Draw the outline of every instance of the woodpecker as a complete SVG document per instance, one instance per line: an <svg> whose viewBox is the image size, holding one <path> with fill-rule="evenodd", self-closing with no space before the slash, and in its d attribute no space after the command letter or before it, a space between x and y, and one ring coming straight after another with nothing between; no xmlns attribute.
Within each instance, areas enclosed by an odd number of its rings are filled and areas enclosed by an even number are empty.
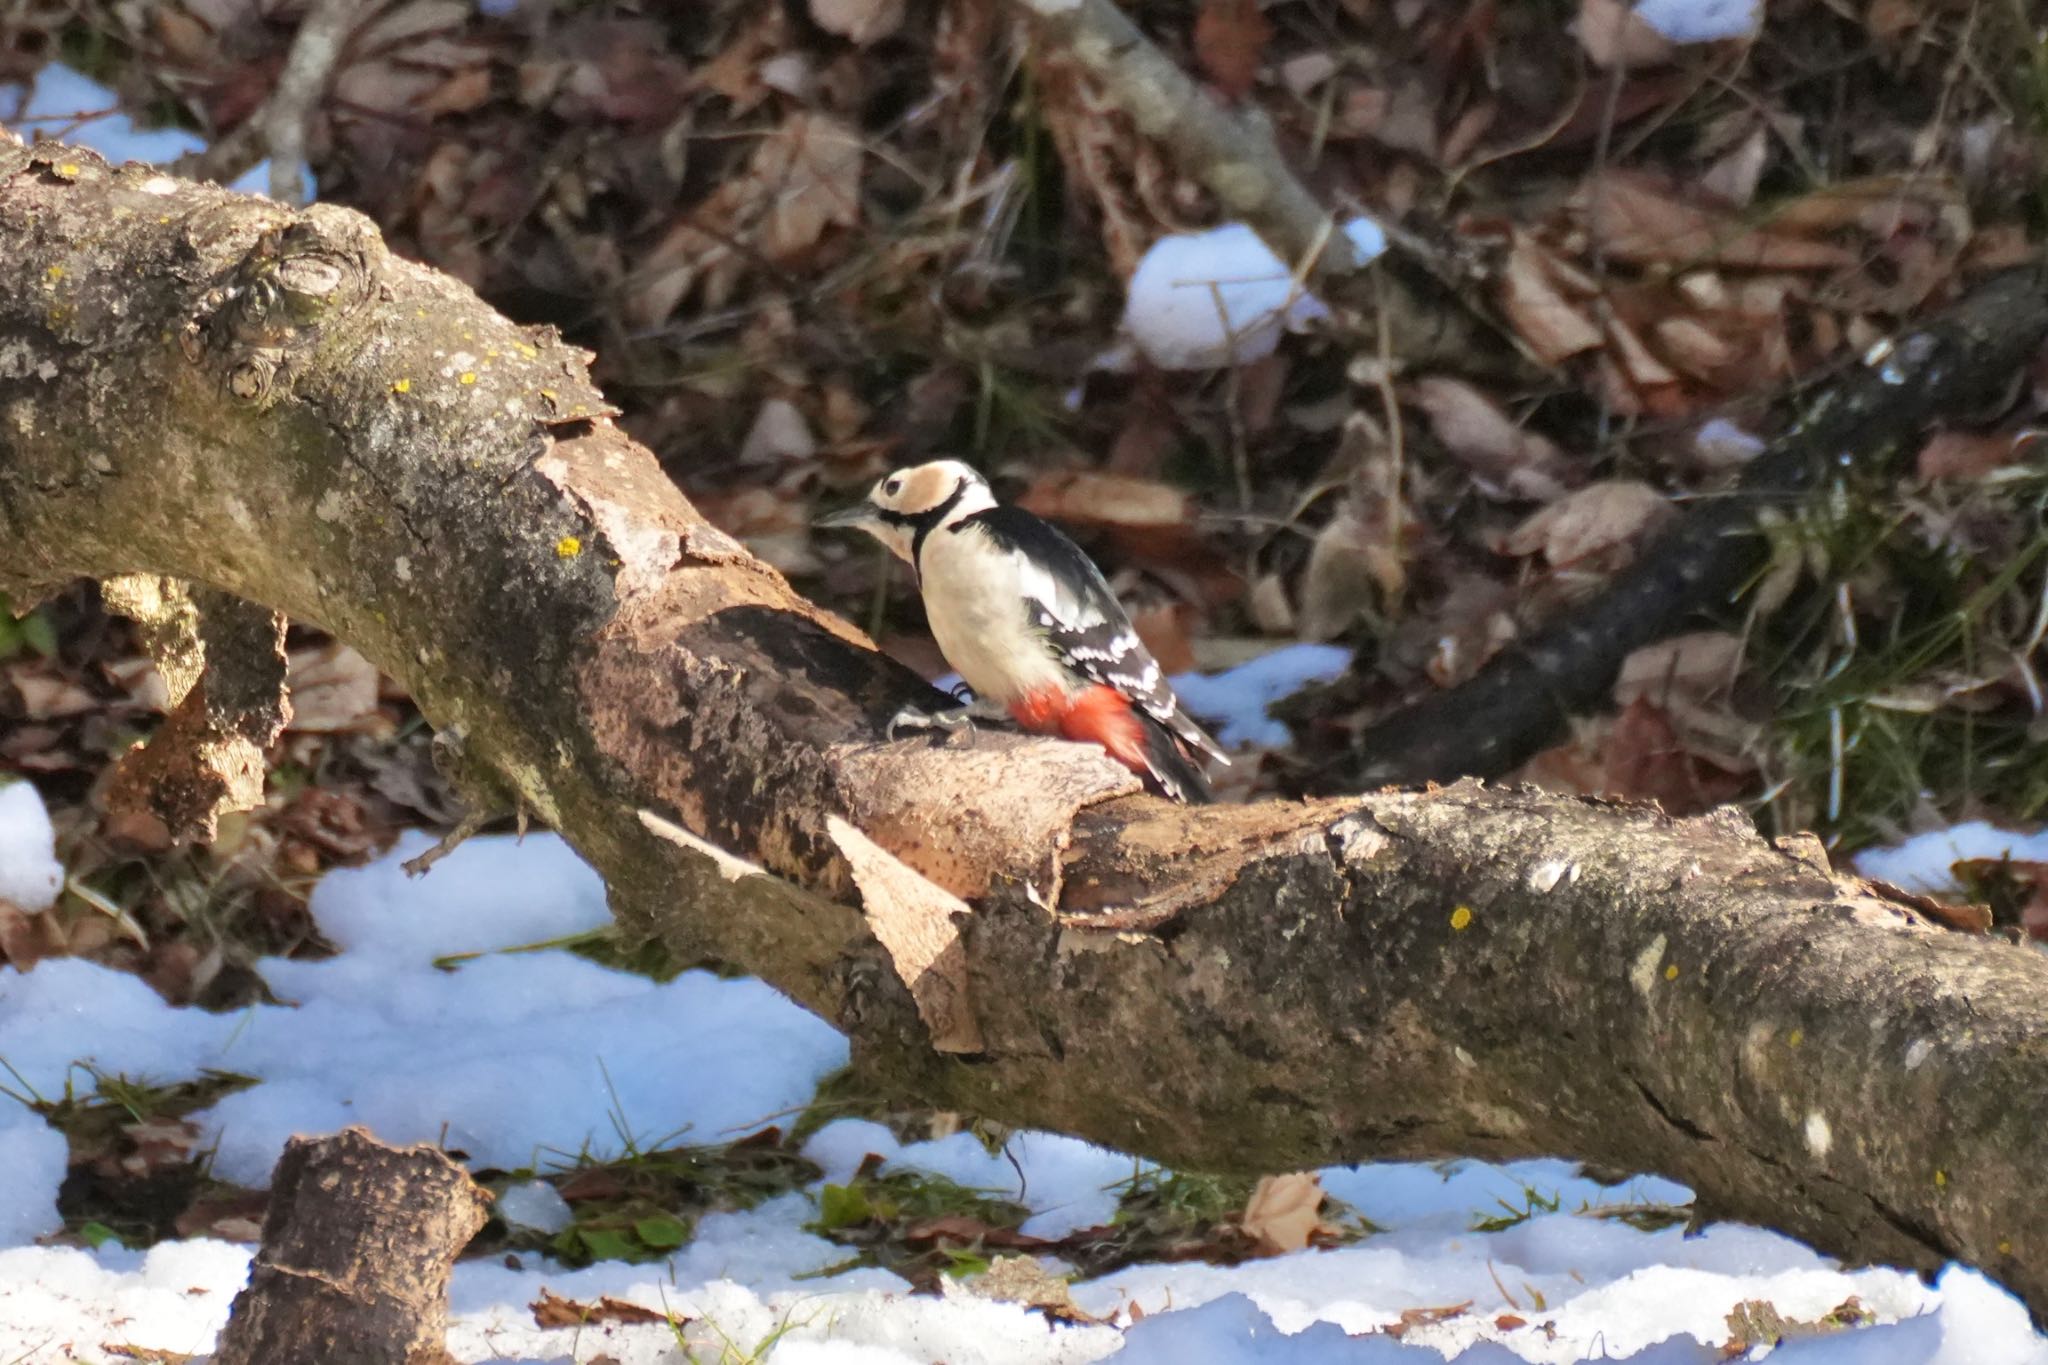
<svg viewBox="0 0 2048 1365"><path fill-rule="evenodd" d="M889 473L876 484L865 502L820 520L819 526L858 527L912 566L937 645L981 705L933 715L900 715L890 728L912 723L959 724L978 711L1005 713L1027 731L1096 744L1163 794L1186 803L1212 799L1201 765L1203 754L1228 763L1220 747L1182 712L1177 698L1096 566L1065 534L1022 508L998 503L983 477L959 460L942 460Z"/></svg>

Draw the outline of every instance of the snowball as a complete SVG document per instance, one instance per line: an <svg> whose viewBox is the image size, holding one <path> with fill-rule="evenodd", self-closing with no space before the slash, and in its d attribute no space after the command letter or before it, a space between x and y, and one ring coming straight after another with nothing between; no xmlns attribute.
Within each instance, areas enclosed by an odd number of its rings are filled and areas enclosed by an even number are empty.
<svg viewBox="0 0 2048 1365"><path fill-rule="evenodd" d="M1140 261L1131 279L1121 329L1152 363L1164 369L1199 369L1246 363L1272 353L1283 330L1297 331L1328 315L1328 308L1296 282L1291 272L1248 225L1234 222L1202 233L1169 235L1155 242ZM1345 224L1343 231L1364 259L1384 251L1384 233L1372 220L1360 218Z"/></svg>
<svg viewBox="0 0 2048 1365"><path fill-rule="evenodd" d="M1762 22L1762 0L1641 0L1634 12L1667 40L1682 44L1755 37Z"/></svg>
<svg viewBox="0 0 2048 1365"><path fill-rule="evenodd" d="M63 884L64 873L54 854L54 831L38 792L29 782L21 781L0 787L0 901L9 901L25 911L43 911L53 904Z"/></svg>

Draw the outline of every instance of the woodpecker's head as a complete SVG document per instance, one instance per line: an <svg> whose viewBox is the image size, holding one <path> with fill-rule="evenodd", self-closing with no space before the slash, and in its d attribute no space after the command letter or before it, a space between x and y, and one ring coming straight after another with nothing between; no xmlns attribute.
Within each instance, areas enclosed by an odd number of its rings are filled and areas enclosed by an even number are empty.
<svg viewBox="0 0 2048 1365"><path fill-rule="evenodd" d="M920 535L995 505L995 498L981 475L960 460L942 460L894 471L876 483L865 501L818 520L819 527L858 527L876 538L902 559L911 560Z"/></svg>

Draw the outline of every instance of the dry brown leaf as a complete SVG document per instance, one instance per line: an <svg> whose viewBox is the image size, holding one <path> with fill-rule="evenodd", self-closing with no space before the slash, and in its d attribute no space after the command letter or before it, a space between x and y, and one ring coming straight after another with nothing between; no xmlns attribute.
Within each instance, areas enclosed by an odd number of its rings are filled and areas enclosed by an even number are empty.
<svg viewBox="0 0 2048 1365"><path fill-rule="evenodd" d="M1569 299L1558 284L1555 258L1525 233L1516 232L1501 280L1501 306L1535 354L1547 364L1557 365L1573 356L1600 347L1603 335L1587 308Z"/></svg>
<svg viewBox="0 0 2048 1365"><path fill-rule="evenodd" d="M901 26L906 12L906 0L810 0L811 17L820 27L863 47L895 33Z"/></svg>
<svg viewBox="0 0 2048 1365"><path fill-rule="evenodd" d="M1758 126L1732 148L1718 158L1701 177L1702 187L1732 207L1746 207L1753 201L1759 181L1768 159L1770 140L1764 127Z"/></svg>
<svg viewBox="0 0 2048 1365"><path fill-rule="evenodd" d="M1611 692L1618 707L1646 698L1668 708L1681 701L1698 702L1725 696L1741 664L1744 650L1741 638L1728 632L1696 632L1661 641L1632 652L1622 664Z"/></svg>
<svg viewBox="0 0 2048 1365"><path fill-rule="evenodd" d="M1082 525L1161 528L1183 528L1192 522L1192 504L1187 494L1163 482L1133 476L1092 471L1073 471L1041 477L1015 499L1017 504L1047 519Z"/></svg>
<svg viewBox="0 0 2048 1365"><path fill-rule="evenodd" d="M1611 320L1608 331L1610 346L1608 354L1617 364L1632 386L1645 392L1676 385L1678 376L1657 357L1642 340L1633 326L1617 316Z"/></svg>
<svg viewBox="0 0 2048 1365"><path fill-rule="evenodd" d="M95 712L104 704L91 693L76 683L48 671L38 663L8 669L4 675L19 698L25 719L40 721Z"/></svg>
<svg viewBox="0 0 2048 1365"><path fill-rule="evenodd" d="M1838 269L1856 264L1856 253L1835 244L1790 234L1779 217L1771 230L1751 229L1733 212L1689 202L1651 176L1624 171L1613 171L1583 187L1574 202L1586 216L1587 226L1609 259L1639 265L1700 266L1714 264L1749 269L1798 270Z"/></svg>
<svg viewBox="0 0 2048 1365"><path fill-rule="evenodd" d="M293 710L287 729L299 732L364 732L382 728L383 720L378 707L379 686L377 669L354 649L336 641L315 649L295 651L289 658L287 679Z"/></svg>
<svg viewBox="0 0 2048 1365"><path fill-rule="evenodd" d="M1383 1329L1386 1335L1399 1339L1415 1328L1454 1319L1466 1313L1471 1306L1471 1300L1452 1305L1413 1307L1401 1311L1398 1322Z"/></svg>
<svg viewBox="0 0 2048 1365"><path fill-rule="evenodd" d="M813 246L828 226L857 226L861 220L860 195L865 150L856 130L827 114L795 113L758 149L749 172L769 205L755 241L764 255L774 263L786 263Z"/></svg>
<svg viewBox="0 0 2048 1365"><path fill-rule="evenodd" d="M1252 90L1273 28L1256 0L1203 0L1194 25L1193 46L1196 61L1203 73L1228 99L1240 99Z"/></svg>
<svg viewBox="0 0 2048 1365"><path fill-rule="evenodd" d="M1892 45L1902 35L1925 21L1924 6L1917 0L1873 0L1865 16L1865 26L1871 37L1881 44Z"/></svg>
<svg viewBox="0 0 2048 1365"><path fill-rule="evenodd" d="M1584 487L1541 509L1503 537L1502 550L1514 556L1541 554L1552 566L1610 569L1630 556L1609 553L1631 547L1676 514L1666 498L1650 486L1636 481L1609 480Z"/></svg>
<svg viewBox="0 0 2048 1365"><path fill-rule="evenodd" d="M1685 316L1668 317L1654 325L1654 333L1658 351L1673 364L1695 378L1707 381L1739 358L1736 348L1698 318Z"/></svg>
<svg viewBox="0 0 2048 1365"><path fill-rule="evenodd" d="M1619 66L1638 68L1659 65L1669 61L1674 51L1673 44L1633 10L1624 0L1581 0L1576 35L1593 63L1603 68Z"/></svg>
<svg viewBox="0 0 2048 1365"><path fill-rule="evenodd" d="M1747 786L1751 770L1731 771L1724 759L1699 753L1680 736L1668 712L1640 697L1623 709L1616 721L1605 746L1603 791L1612 797L1657 801L1669 815L1688 815L1703 812L1739 796Z"/></svg>
<svg viewBox="0 0 2048 1365"><path fill-rule="evenodd" d="M1924 479L1979 479L2013 462L2018 454L2018 444L2012 436L1948 430L1933 433L1921 449L1916 460L1917 474Z"/></svg>
<svg viewBox="0 0 2048 1365"><path fill-rule="evenodd" d="M1433 431L1448 453L1484 482L1512 496L1547 502L1561 496L1577 475L1560 449L1545 437L1518 427L1490 396L1465 381L1441 374L1410 381L1406 396L1425 413Z"/></svg>
<svg viewBox="0 0 2048 1365"><path fill-rule="evenodd" d="M623 1324L665 1324L688 1320L607 1295L588 1303L567 1298L542 1287L539 1298L529 1305L537 1327L554 1328L577 1327L599 1322L615 1322Z"/></svg>
<svg viewBox="0 0 2048 1365"><path fill-rule="evenodd" d="M1195 657L1190 639L1189 620L1191 610L1177 603L1128 603L1133 628L1164 672L1170 675L1188 671L1195 667Z"/></svg>
<svg viewBox="0 0 2048 1365"><path fill-rule="evenodd" d="M429 116L467 112L481 108L490 98L492 90L492 77L489 65L477 64L453 73L436 89L423 96L416 104L416 110Z"/></svg>
<svg viewBox="0 0 2048 1365"><path fill-rule="evenodd" d="M1250 1197L1239 1225L1256 1241L1264 1254L1277 1255L1304 1249L1324 1225L1318 1216L1324 1197L1318 1175L1311 1171L1261 1177Z"/></svg>
<svg viewBox="0 0 2048 1365"><path fill-rule="evenodd" d="M1388 526L1365 519L1348 503L1316 535L1300 585L1299 633L1306 640L1329 640L1348 628L1361 611L1382 602L1399 599L1406 587L1406 565L1401 546L1396 543Z"/></svg>

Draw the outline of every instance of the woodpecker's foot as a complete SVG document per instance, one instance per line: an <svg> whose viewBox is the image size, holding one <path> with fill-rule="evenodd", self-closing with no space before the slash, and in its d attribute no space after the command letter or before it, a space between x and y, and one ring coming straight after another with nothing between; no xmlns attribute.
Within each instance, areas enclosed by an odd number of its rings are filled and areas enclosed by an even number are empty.
<svg viewBox="0 0 2048 1365"><path fill-rule="evenodd" d="M987 702L978 700L958 707L941 710L930 710L915 706L905 706L892 716L885 729L885 736L892 741L898 738L899 731L939 729L950 731L966 728L971 740L976 721L1000 721L1008 718L1006 710Z"/></svg>

